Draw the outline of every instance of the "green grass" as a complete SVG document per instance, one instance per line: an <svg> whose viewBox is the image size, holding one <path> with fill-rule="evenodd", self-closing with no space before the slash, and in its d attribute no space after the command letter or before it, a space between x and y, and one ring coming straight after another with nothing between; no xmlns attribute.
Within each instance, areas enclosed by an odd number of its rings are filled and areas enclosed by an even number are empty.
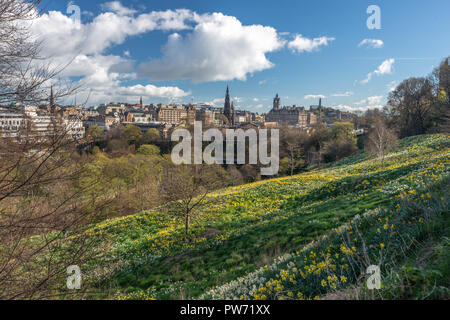
<svg viewBox="0 0 450 320"><path fill-rule="evenodd" d="M158 299L237 297L242 295L230 288L238 287L246 298L255 298L254 293L244 289L248 283L253 283L254 274L259 275L275 271L265 270L264 265L277 265L280 258L302 251L307 244L329 234L355 217L377 209L379 212L393 210L399 195L412 190L425 190L445 180L449 173L450 163L450 139L448 135L430 135L404 139L396 149L387 157L384 168L380 167L379 161L361 153L333 164L326 168L305 173L296 176L269 180L225 189L210 195L209 202L193 225L192 231L193 241L185 242L182 223L166 216L160 211L145 212L104 222L92 227L87 233L105 235L111 247L101 260L94 261L86 268L97 275L91 285L100 291L109 292L105 297L142 298L154 297ZM300 291L304 297L322 296L331 292L314 279L290 291L297 296ZM357 286L361 274L353 273L346 283ZM270 298L292 298L283 290ZM372 239L373 230L368 226L363 238ZM445 263L443 268L430 265L430 269L445 273ZM447 248L438 237L434 246ZM264 280L272 279L270 275L263 275ZM218 289L207 294L213 287Z"/></svg>
<svg viewBox="0 0 450 320"><path fill-rule="evenodd" d="M448 238L450 234L448 210L450 177L431 185L426 189L419 189L415 195L402 196L385 209L374 210L355 218L345 226L332 231L317 241L295 253L281 257L272 264L244 277L206 293L202 298L229 299L241 298L246 299L291 299L295 298L306 299L335 296L347 299L384 298L394 299L449 298L448 243ZM367 290L365 284L366 277L365 270L370 265L379 265L382 276L382 290Z"/></svg>

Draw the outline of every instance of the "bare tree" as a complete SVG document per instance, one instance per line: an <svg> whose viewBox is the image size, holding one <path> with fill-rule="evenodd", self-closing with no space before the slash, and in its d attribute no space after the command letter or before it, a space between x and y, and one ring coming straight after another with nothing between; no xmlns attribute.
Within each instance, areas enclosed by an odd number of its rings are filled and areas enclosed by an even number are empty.
<svg viewBox="0 0 450 320"><path fill-rule="evenodd" d="M306 142L306 146L308 162L311 165L317 164L319 166L321 165L322 157L325 146L325 142L327 141L328 137L328 130L325 125L321 124L317 124L313 126L313 131L309 136Z"/></svg>
<svg viewBox="0 0 450 320"><path fill-rule="evenodd" d="M281 154L286 156L288 160L288 164L290 172L290 175L293 175L295 170L301 165L305 163L305 162L302 156L303 146L306 140L306 135L302 131L298 129L284 128L282 132L282 143Z"/></svg>
<svg viewBox="0 0 450 320"><path fill-rule="evenodd" d="M235 165L229 165L226 170L228 175L228 180L227 184L230 185L235 186L239 185L243 183L243 176L241 172L237 169Z"/></svg>
<svg viewBox="0 0 450 320"><path fill-rule="evenodd" d="M384 162L386 154L397 144L397 137L383 122L379 121L374 124L367 137L366 150L370 153L377 156L381 161L382 168L384 166Z"/></svg>
<svg viewBox="0 0 450 320"><path fill-rule="evenodd" d="M27 28L27 21L37 18L39 14L37 6L40 1L2 0L0 4L0 104L6 112L20 112L24 120L16 133L0 133L0 299L51 298L55 294L70 294L65 287L66 268L73 263L81 266L92 257L95 252L94 248L98 243L98 238L85 236L82 226L95 220L96 209L108 203L107 199L92 199L82 198L86 191L76 183L83 168L83 163L73 161L71 156L76 150L76 143L70 134L70 126L56 114L36 118L49 120L46 128L37 128L37 124L25 110L23 105L49 102L50 83L60 70L52 70L43 58L39 56L39 43L34 42ZM54 107L54 99L70 94L71 90L56 89L54 93L49 107ZM94 188L93 184L85 188Z"/></svg>
<svg viewBox="0 0 450 320"><path fill-rule="evenodd" d="M49 298L56 288L64 290L65 271L68 266L74 264L82 266L90 254L97 241L84 235L81 226L95 221L95 216L102 204L107 205L106 199L94 198L92 202L83 197L87 189L93 188L94 184L82 189L76 183L84 165L71 160L71 154L75 151L73 142L63 127L61 129L53 128L45 135L36 135L33 131L26 128L16 138L2 138L0 148L0 266L0 298L8 299L39 298Z"/></svg>
<svg viewBox="0 0 450 320"><path fill-rule="evenodd" d="M450 57L447 57L442 61L440 65L433 70L429 77L431 84L432 82L434 100L431 115L434 127L434 131L450 132L450 67L448 61Z"/></svg>
<svg viewBox="0 0 450 320"><path fill-rule="evenodd" d="M37 42L29 32L29 28L31 21L39 17L39 11L38 6L41 0L31 0L27 1L19 0L2 0L0 3L0 105L8 106L9 108L13 108L13 103L19 102L21 104L40 104L49 101L49 94L52 83L56 85L53 93L55 100L69 96L75 93L79 88L67 81L58 80L57 77L72 61L67 61L65 65L55 67L51 67L49 59L40 55L42 43Z"/></svg>
<svg viewBox="0 0 450 320"><path fill-rule="evenodd" d="M414 135L423 134L430 128L431 122L431 112L434 100L431 80L424 78L410 78L405 80L397 86L397 88L389 94L387 107L386 109L390 114L393 117L394 123L398 128L400 137L404 137Z"/></svg>
<svg viewBox="0 0 450 320"><path fill-rule="evenodd" d="M443 116L443 120L441 126L440 125L440 130L443 132L450 133L450 108L448 108Z"/></svg>
<svg viewBox="0 0 450 320"><path fill-rule="evenodd" d="M223 177L218 167L214 165L189 165L184 164L180 165L172 165L166 168L161 184L161 194L164 200L168 202L167 209L168 213L182 220L185 226L185 237L190 240L189 233L190 225L193 219L197 217L200 208L204 207L208 203L207 198L208 193L222 186L223 186Z"/></svg>

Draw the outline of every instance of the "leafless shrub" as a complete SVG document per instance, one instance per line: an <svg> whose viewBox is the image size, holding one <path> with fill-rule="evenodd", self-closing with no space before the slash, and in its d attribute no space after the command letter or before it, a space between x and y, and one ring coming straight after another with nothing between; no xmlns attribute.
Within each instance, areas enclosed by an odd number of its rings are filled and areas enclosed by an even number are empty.
<svg viewBox="0 0 450 320"><path fill-rule="evenodd" d="M380 160L383 167L386 154L397 144L397 138L395 134L382 122L378 121L373 127L370 131L367 138L366 148L368 152L372 154L377 156Z"/></svg>

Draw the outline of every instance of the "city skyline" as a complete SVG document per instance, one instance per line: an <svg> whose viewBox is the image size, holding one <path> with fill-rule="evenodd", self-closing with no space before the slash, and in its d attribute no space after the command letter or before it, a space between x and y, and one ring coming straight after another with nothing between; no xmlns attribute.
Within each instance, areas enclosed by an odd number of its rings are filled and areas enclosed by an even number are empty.
<svg viewBox="0 0 450 320"><path fill-rule="evenodd" d="M435 1L433 8L421 1L411 1L406 4L376 1L381 11L381 29L369 30L365 24L370 15L366 11L371 2L366 1L332 4L289 3L290 10L285 10L287 3L258 2L258 8L253 4L243 4L238 8L233 1L217 3L169 1L158 5L135 1L96 2L78 1L71 3L47 2L44 15L31 25L43 42L44 55L52 57L52 62L60 66L73 59L72 64L61 73L84 86L85 92L76 96L82 102L91 89L88 105L118 101L133 103L143 96L144 103L211 103L219 107L223 107L223 89L228 85L236 108L262 113L270 110L275 93L279 93L282 105L299 105L307 107L322 98L324 105L348 111L384 106L389 90L409 76L425 76L445 57L450 45L439 38L439 29L450 24L444 18L449 5L446 1ZM80 10L80 24L76 19L76 7ZM435 21L426 25L420 21Z"/></svg>

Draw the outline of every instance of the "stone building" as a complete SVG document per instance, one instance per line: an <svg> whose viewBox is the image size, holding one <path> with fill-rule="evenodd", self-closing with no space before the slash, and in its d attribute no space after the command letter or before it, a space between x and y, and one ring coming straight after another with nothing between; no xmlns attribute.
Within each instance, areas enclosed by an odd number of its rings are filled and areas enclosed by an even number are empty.
<svg viewBox="0 0 450 320"><path fill-rule="evenodd" d="M316 123L317 119L313 113L306 111L304 107L290 106L280 107L280 99L277 93L274 99L273 104L273 109L269 111L265 118L265 122L275 122L279 124L285 124L295 126L306 127Z"/></svg>

